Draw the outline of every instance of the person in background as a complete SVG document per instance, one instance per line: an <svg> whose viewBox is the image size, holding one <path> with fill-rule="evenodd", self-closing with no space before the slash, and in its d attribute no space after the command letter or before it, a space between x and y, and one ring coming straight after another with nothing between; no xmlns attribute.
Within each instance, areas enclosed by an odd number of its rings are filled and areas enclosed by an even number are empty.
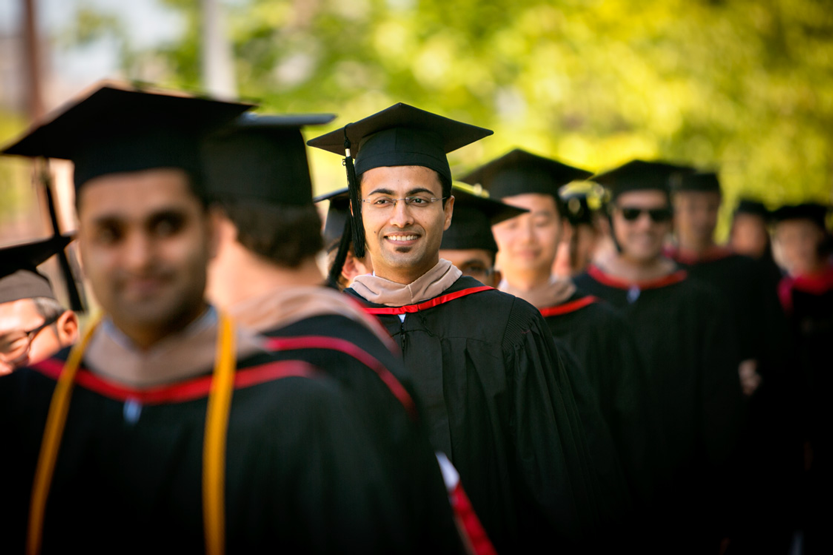
<svg viewBox="0 0 833 555"><path fill-rule="evenodd" d="M49 239L0 249L0 375L9 373L17 368L34 364L75 343L78 336L78 319L74 312L64 308L56 298L48 279L37 271L37 267L71 242L71 236L58 236Z"/></svg>
<svg viewBox="0 0 833 555"><path fill-rule="evenodd" d="M568 225L559 245L552 272L555 276L569 278L581 274L594 259L605 256L603 253L614 250L610 236L609 224L604 211L605 205L604 190L600 185L585 181L578 181L562 186L559 190L559 196L563 204Z"/></svg>
<svg viewBox="0 0 833 555"><path fill-rule="evenodd" d="M342 236L346 233L350 236L352 232L350 227L344 227L350 225L349 216L349 197L347 187L327 194L321 195L312 200L316 203L329 201L326 219L323 231L324 243L327 254L327 272L334 266ZM368 255L358 259L356 255L351 243L342 265L340 275L336 276L334 285L340 290L348 288L352 283L355 277L359 275L372 274L372 264Z"/></svg>

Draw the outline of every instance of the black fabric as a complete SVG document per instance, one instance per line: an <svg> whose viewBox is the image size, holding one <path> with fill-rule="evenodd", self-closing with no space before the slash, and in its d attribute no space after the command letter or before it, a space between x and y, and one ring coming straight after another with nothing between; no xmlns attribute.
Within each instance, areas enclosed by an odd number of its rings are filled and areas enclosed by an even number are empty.
<svg viewBox="0 0 833 555"><path fill-rule="evenodd" d="M679 179L672 181L673 191L678 192L683 191L706 192L713 192L720 193L721 189L717 174L713 172L697 172L695 173L682 174Z"/></svg>
<svg viewBox="0 0 833 555"><path fill-rule="evenodd" d="M455 197L452 222L448 229L444 231L440 249L464 250L469 249L480 249L496 253L498 249L492 231L492 226L528 211L520 208L514 207L490 198L476 195L454 185L451 194Z"/></svg>
<svg viewBox="0 0 833 555"><path fill-rule="evenodd" d="M633 160L617 168L591 177L591 180L604 186L610 191L612 200L616 198L622 193L637 190L657 190L668 193L680 182L683 174L695 172L694 168L658 161L651 161Z"/></svg>
<svg viewBox="0 0 833 555"><path fill-rule="evenodd" d="M749 214L759 216L765 219L769 218L770 212L762 202L749 199L741 199L738 204L733 214Z"/></svg>
<svg viewBox="0 0 833 555"><path fill-rule="evenodd" d="M461 475L461 482L498 553L529 552L545 547L558 552L592 551L590 544L605 538L601 533L626 491L615 494L603 475L606 469L615 467L615 452L597 409L597 403L588 385L573 380L581 373L570 374L573 365L565 364L539 311L524 301L495 290L486 290L408 315L401 321L398 315L383 315L378 318L398 344L423 406L433 447L446 453ZM469 277L460 277L443 295L483 285ZM349 288L346 292L365 302Z"/></svg>
<svg viewBox="0 0 833 555"><path fill-rule="evenodd" d="M347 219L350 217L350 205L348 192L348 188L343 188L324 195L320 195L312 200L317 203L327 199L329 202L328 209L323 231L324 242L328 251L333 249L341 238L344 232Z"/></svg>
<svg viewBox="0 0 833 555"><path fill-rule="evenodd" d="M0 249L0 303L12 302L20 299L41 297L55 299L54 293L48 279L37 271L37 266L41 264L57 253L63 250L72 240L72 235L56 235L45 240L17 245Z"/></svg>
<svg viewBox="0 0 833 555"><path fill-rule="evenodd" d="M737 343L728 318L716 292L690 278L652 288L620 287L599 281L587 273L575 277L575 284L585 292L604 299L620 310L634 336L656 406L652 412L657 414L666 448L664 459L656 461L657 497L653 502L656 508L658 545L667 552L688 553L704 549L716 549L720 538L725 536L727 501L734 499L729 476L742 417L742 402L738 373Z"/></svg>
<svg viewBox="0 0 833 555"><path fill-rule="evenodd" d="M246 199L281 205L303 206L312 204L312 186L304 141L300 128L304 126L324 124L334 119L335 115L321 114L278 116L257 116L245 114L206 139L202 146L204 176L208 194L221 198Z"/></svg>
<svg viewBox="0 0 833 555"><path fill-rule="evenodd" d="M797 205L788 205L782 206L770 213L771 220L777 224L778 223L789 220L804 219L811 221L823 229L826 229L825 219L829 209L827 206L815 203L806 203Z"/></svg>
<svg viewBox="0 0 833 555"><path fill-rule="evenodd" d="M343 316L329 315L309 318L265 333L270 338L324 337L333 348L276 349L273 354L277 359L303 360L321 369L342 385L360 422L377 444L390 483L396 485L389 493L397 498L397 507L405 514L414 551L421 553L459 553L463 550L454 522L444 482L426 431L419 400L410 377L401 360L395 355L367 328ZM415 410L412 414L397 398L376 371L348 352L338 349L341 343L349 344L348 350L359 349L376 361L401 384L415 402Z"/></svg>
<svg viewBox="0 0 833 555"><path fill-rule="evenodd" d="M181 168L193 176L200 176L199 138L251 108L249 104L226 102L158 92L148 92L106 84L79 100L65 104L49 116L49 119L3 150L5 154L66 159L74 161L74 182L76 190L89 180L105 174L137 171L154 168Z"/></svg>
<svg viewBox="0 0 833 555"><path fill-rule="evenodd" d="M412 552L401 509L389 494L377 453L337 383L325 377L285 377L234 390L227 437L226 482L226 551L232 553L279 551L325 553ZM204 553L202 490L202 458L207 398L143 405L136 421L127 418L126 403L75 384L46 510L42 552ZM0 470L7 478L0 504L5 533L0 541L3 552L22 553L32 482L49 404L56 381L33 369L22 369L0 379L1 442L11 455L0 458ZM270 356L238 361L238 374L272 361ZM62 364L68 352L63 350L51 364Z"/></svg>

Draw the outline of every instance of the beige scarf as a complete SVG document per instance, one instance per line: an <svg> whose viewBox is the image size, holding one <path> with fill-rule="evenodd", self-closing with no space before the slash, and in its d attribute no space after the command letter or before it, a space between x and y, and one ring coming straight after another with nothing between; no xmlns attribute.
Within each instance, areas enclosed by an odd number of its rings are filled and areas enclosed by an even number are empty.
<svg viewBox="0 0 833 555"><path fill-rule="evenodd" d="M371 317L364 312L359 304L344 294L321 286L311 286L297 287L293 286L275 288L267 293L238 303L229 309L229 313L241 325L258 332L277 329L314 316L331 314L344 316L366 327L386 344L390 344L390 337Z"/></svg>
<svg viewBox="0 0 833 555"><path fill-rule="evenodd" d="M373 275L362 275L355 278L351 288L369 302L388 306L397 307L414 304L436 297L446 290L462 276L462 272L446 260L440 259L438 263L430 270L410 284L401 284Z"/></svg>
<svg viewBox="0 0 833 555"><path fill-rule="evenodd" d="M199 318L182 331L165 338L149 349L142 350L134 346L127 337L122 334L108 318L97 328L84 355L85 363L94 373L123 385L144 388L173 383L210 372L214 366L218 331L216 314L212 310ZM251 332L238 327L236 338L237 359L265 350L263 339Z"/></svg>
<svg viewBox="0 0 833 555"><path fill-rule="evenodd" d="M546 284L528 291L524 291L509 285L506 280L502 280L498 287L499 290L520 298L525 300L534 306L539 309L549 307L556 306L567 300L576 290L575 286L571 281L558 279L551 277L550 281Z"/></svg>

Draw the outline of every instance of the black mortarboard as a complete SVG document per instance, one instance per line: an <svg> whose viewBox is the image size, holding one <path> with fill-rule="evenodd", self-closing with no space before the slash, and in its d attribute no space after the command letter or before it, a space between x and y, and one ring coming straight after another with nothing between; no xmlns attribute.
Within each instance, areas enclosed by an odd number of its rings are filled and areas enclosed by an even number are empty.
<svg viewBox="0 0 833 555"><path fill-rule="evenodd" d="M748 214L758 216L768 220L770 212L762 202L749 199L741 199L738 204L734 212L735 215L740 214Z"/></svg>
<svg viewBox="0 0 833 555"><path fill-rule="evenodd" d="M491 198L503 198L516 195L532 193L551 195L558 203L560 187L573 181L586 179L592 172L570 166L551 159L539 156L520 149L515 149L505 155L482 166L462 178L461 181L472 184L478 184L488 191Z"/></svg>
<svg viewBox="0 0 833 555"><path fill-rule="evenodd" d="M54 293L48 279L37 271L37 266L66 247L72 240L72 236L58 235L45 240L8 247L0 249L0 304L27 298L45 297L55 299Z"/></svg>
<svg viewBox="0 0 833 555"><path fill-rule="evenodd" d="M337 242L342 238L345 230L345 225L350 214L350 206L348 188L344 188L313 198L315 203L321 202L325 200L329 201L329 204L323 232L324 242L328 251L332 250Z"/></svg>
<svg viewBox="0 0 833 555"><path fill-rule="evenodd" d="M455 198L451 226L443 232L441 249L461 250L466 249L483 249L494 253L498 251L492 230L492 226L503 221L517 216L529 210L508 205L502 202L469 192L455 185L452 189L452 193Z"/></svg>
<svg viewBox="0 0 833 555"><path fill-rule="evenodd" d="M185 169L192 175L199 175L199 138L247 110L251 105L191 97L175 93L150 92L107 84L80 100L68 103L49 116L47 120L30 131L15 143L5 148L4 154L66 159L74 162L74 181L76 190L91 179L105 174L127 172L166 167Z"/></svg>
<svg viewBox="0 0 833 555"><path fill-rule="evenodd" d="M650 161L634 160L614 169L594 176L589 179L610 189L612 200L626 192L640 190L657 190L668 193L676 186L683 174L696 172L695 168L658 161Z"/></svg>
<svg viewBox="0 0 833 555"><path fill-rule="evenodd" d="M204 177L208 193L214 197L258 201L272 204L307 205L312 204L312 186L305 144L300 127L326 124L336 117L331 114L288 115L285 116L244 114L204 140L202 149Z"/></svg>
<svg viewBox="0 0 833 555"><path fill-rule="evenodd" d="M671 179L672 192L690 191L695 192L713 192L720 193L721 189L717 174L714 172L696 172L692 173L682 173L678 179Z"/></svg>
<svg viewBox="0 0 833 555"><path fill-rule="evenodd" d="M815 203L804 203L797 205L785 205L771 212L771 218L774 223L779 223L788 220L804 219L813 222L821 228L826 230L826 218L828 211L828 206Z"/></svg>
<svg viewBox="0 0 833 555"><path fill-rule="evenodd" d="M467 124L437 115L402 103L398 103L384 110L309 141L310 146L345 155L344 163L348 180L348 189L353 210L351 216L352 239L356 256L363 258L365 246L363 225L361 217L360 187L356 177L373 168L392 166L421 166L437 171L450 185L452 178L446 154L492 134L490 130ZM344 238L338 250L346 256L348 237Z"/></svg>

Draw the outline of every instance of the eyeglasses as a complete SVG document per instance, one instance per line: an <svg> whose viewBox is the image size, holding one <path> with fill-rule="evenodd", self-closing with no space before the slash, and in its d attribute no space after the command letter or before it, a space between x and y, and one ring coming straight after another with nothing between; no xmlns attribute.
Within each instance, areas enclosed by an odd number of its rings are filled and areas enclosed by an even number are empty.
<svg viewBox="0 0 833 555"><path fill-rule="evenodd" d="M40 326L27 331L13 331L0 338L0 356L6 363L11 363L20 359L27 354L31 347L31 343L40 331L53 324L59 319L61 315L57 314L46 320Z"/></svg>
<svg viewBox="0 0 833 555"><path fill-rule="evenodd" d="M385 196L377 196L366 199L362 199L363 203L367 204L369 208L376 210L385 210L395 208L397 201L403 201L407 207L420 209L421 208L426 208L438 201L446 200L448 197L437 198L421 196L411 196L403 198L393 198Z"/></svg>
<svg viewBox="0 0 833 555"><path fill-rule="evenodd" d="M671 208L661 208L647 209L636 207L618 207L624 219L630 222L633 222L639 219L643 213L647 213L652 222L657 223L662 223L670 221L673 214Z"/></svg>
<svg viewBox="0 0 833 555"><path fill-rule="evenodd" d="M469 276L478 279L487 279L494 273L494 269L481 266L477 266L473 265L469 266L465 265L459 268L463 275Z"/></svg>

